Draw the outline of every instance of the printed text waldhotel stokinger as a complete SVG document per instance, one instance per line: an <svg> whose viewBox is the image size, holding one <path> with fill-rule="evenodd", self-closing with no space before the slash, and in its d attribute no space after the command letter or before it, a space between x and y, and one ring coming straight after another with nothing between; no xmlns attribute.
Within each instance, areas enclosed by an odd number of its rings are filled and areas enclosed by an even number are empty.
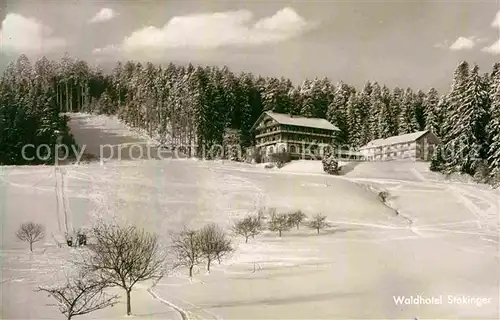
<svg viewBox="0 0 500 320"><path fill-rule="evenodd" d="M456 295L436 295L432 296L420 295L412 295L410 296L393 296L394 303L397 305L441 305L445 304L456 305L467 305L479 307L486 305L491 304L492 298L478 296Z"/></svg>

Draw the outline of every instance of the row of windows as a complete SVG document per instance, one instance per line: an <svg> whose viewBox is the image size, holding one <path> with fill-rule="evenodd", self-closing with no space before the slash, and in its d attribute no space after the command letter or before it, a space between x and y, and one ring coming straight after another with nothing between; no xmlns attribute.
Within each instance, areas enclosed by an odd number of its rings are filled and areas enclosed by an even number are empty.
<svg viewBox="0 0 500 320"><path fill-rule="evenodd" d="M273 127L269 127L258 131L257 134L261 134L273 132L279 130L279 127L277 126L271 126Z"/></svg>
<svg viewBox="0 0 500 320"><path fill-rule="evenodd" d="M433 148L429 146L428 148L422 148L417 146L417 148L413 149L407 149L391 152L375 152L367 153L367 155L370 155L376 157L396 157L400 155L407 154L412 153L410 154L415 154L418 156L427 152L428 153L432 153Z"/></svg>
<svg viewBox="0 0 500 320"><path fill-rule="evenodd" d="M322 143L331 143L331 139L323 138L319 138L307 136L303 136L292 134L282 134L282 139L285 141L301 141L305 142Z"/></svg>
<svg viewBox="0 0 500 320"><path fill-rule="evenodd" d="M314 133L319 134L330 135L331 133L330 131L321 129L305 127L293 126L287 125L283 125L281 126L282 130L294 131L298 131L308 133Z"/></svg>
<svg viewBox="0 0 500 320"><path fill-rule="evenodd" d="M372 149L375 149L379 151L382 151L383 149L388 150L395 150L405 148L411 147L412 143L402 143L400 144L384 146L380 146Z"/></svg>
<svg viewBox="0 0 500 320"><path fill-rule="evenodd" d="M387 157L395 157L407 155L414 154L410 152L391 152L384 155Z"/></svg>
<svg viewBox="0 0 500 320"><path fill-rule="evenodd" d="M427 156L426 152L421 152L417 150L410 152L406 151L400 152L391 152L383 154L380 154L368 156L369 159L374 159L378 160L385 159L393 159L410 158L414 157L419 158Z"/></svg>
<svg viewBox="0 0 500 320"><path fill-rule="evenodd" d="M298 153L302 153L302 151L306 152L307 153L309 152L314 153L318 153L319 149L317 147L313 146L310 148L304 148L303 150L301 146L290 145L288 148L285 146L276 147L270 146L267 151L271 154L275 152L283 152Z"/></svg>
<svg viewBox="0 0 500 320"><path fill-rule="evenodd" d="M279 136L277 135L271 135L273 136L268 136L260 138L257 139L257 144L261 144L266 142L270 142L279 140Z"/></svg>
<svg viewBox="0 0 500 320"><path fill-rule="evenodd" d="M327 135L332 135L331 131L321 129L305 127L295 126L285 125L277 126L279 125L275 125L267 127L266 127L262 129L258 130L257 134L262 134L274 132L279 130L294 131L308 133L322 134Z"/></svg>
<svg viewBox="0 0 500 320"><path fill-rule="evenodd" d="M415 157L415 154L406 152L402 152L398 153L399 152L393 152L395 153L391 153L384 155L377 155L373 157L369 157L367 158L372 158L377 160L388 159L395 159L408 158Z"/></svg>
<svg viewBox="0 0 500 320"><path fill-rule="evenodd" d="M293 141L300 141L306 143L311 143L328 144L332 142L331 139L322 139L320 138L316 139L309 137L304 137L302 138L297 136L291 135L281 135L281 137L277 135L271 135L273 136L269 136L256 139L257 144L262 144L267 142L284 141L282 142Z"/></svg>
<svg viewBox="0 0 500 320"><path fill-rule="evenodd" d="M413 146L417 148L417 149L420 148L425 145L432 145L432 143L427 139L425 139L425 140L419 143L411 142L407 143L403 143L391 145L381 146L377 147L369 148L369 150L375 150L379 151L386 150L384 151L399 150L404 148L408 148Z"/></svg>

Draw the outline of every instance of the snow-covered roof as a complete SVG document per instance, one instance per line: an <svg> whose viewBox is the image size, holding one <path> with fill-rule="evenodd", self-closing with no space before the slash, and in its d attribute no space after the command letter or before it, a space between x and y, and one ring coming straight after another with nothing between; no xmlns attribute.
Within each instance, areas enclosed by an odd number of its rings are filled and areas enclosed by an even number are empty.
<svg viewBox="0 0 500 320"><path fill-rule="evenodd" d="M425 131L420 131L408 134L393 136L383 139L378 139L370 141L369 143L359 149L365 149L389 145L405 143L410 143L415 141L421 137L425 134L429 132L429 130L423 130Z"/></svg>
<svg viewBox="0 0 500 320"><path fill-rule="evenodd" d="M279 113L269 111L265 111L259 118L256 122L253 128L259 123L264 115L267 115L272 118L277 122L281 124L298 126L322 129L326 130L339 131L339 128L338 128L325 119L317 118L310 118L298 116Z"/></svg>

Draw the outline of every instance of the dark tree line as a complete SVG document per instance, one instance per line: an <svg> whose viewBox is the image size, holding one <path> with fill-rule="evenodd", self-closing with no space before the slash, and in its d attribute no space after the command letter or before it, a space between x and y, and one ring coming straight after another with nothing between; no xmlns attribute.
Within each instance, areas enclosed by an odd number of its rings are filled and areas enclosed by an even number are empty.
<svg viewBox="0 0 500 320"><path fill-rule="evenodd" d="M431 164L431 169L447 173L457 172L472 175L482 181L497 184L500 180L499 162L500 158L500 93L500 63L496 63L491 74L481 74L477 65L470 66L467 62L461 62L455 70L453 82L450 92L441 98L434 108L427 108L427 125L434 130L442 140L443 144L434 155Z"/></svg>
<svg viewBox="0 0 500 320"><path fill-rule="evenodd" d="M0 165L8 165L43 164L54 163L55 148L56 144L75 145L67 125L68 118L60 113L61 105L65 105L76 110L83 105L85 94L81 95L84 79L88 81L88 77L68 76L69 68L80 65L85 65L84 61L75 64L68 58L57 64L45 58L41 58L32 65L25 55L21 55L16 62L9 65L0 79ZM37 148L44 144L49 148ZM29 145L35 146L30 148L23 148Z"/></svg>
<svg viewBox="0 0 500 320"><path fill-rule="evenodd" d="M486 170L489 175L497 175L500 155L499 138L499 64L495 65L491 74L480 74L477 66L470 67L466 61L457 66L450 92L440 95L434 87L426 92L409 88L389 88L376 82L367 82L361 90L342 82L334 84L328 78L307 80L295 87L288 78L266 78L248 73L235 74L227 68L169 64L165 66L131 61L117 63L112 72L106 74L98 68L90 67L85 61L73 60L67 55L57 63L43 58L32 66L24 55L16 63L9 66L0 83L0 111L3 131L0 137L0 146L10 146L0 153L0 163L18 163L19 148L11 147L36 139L35 144L54 140L54 130L65 130L65 118L58 115L58 111L79 111L115 114L128 125L143 130L161 142L173 145L196 145L195 153L219 144L239 142L245 148L252 144L251 127L263 111L269 110L303 116L325 118L340 128L336 144L356 148L371 140L428 129L432 130L444 143L443 149L459 148L462 157L446 157L436 153L432 169L451 172L456 171L471 174Z"/></svg>

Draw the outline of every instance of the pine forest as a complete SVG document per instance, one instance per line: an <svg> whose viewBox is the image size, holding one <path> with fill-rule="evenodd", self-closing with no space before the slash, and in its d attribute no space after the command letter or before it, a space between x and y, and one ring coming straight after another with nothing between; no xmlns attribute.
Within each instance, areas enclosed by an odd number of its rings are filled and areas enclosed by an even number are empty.
<svg viewBox="0 0 500 320"><path fill-rule="evenodd" d="M248 148L252 143L251 127L264 110L310 117L325 118L340 129L336 143L344 147L358 148L371 140L428 129L441 138L442 144L435 153L430 164L432 170L448 173L456 172L479 176L488 181L498 180L500 176L500 63L495 64L490 73L482 73L477 66L464 61L457 66L448 92L440 93L435 89L417 90L410 88L391 88L376 82L366 82L362 88L357 88L341 81L335 84L328 78L309 79L296 86L289 79L257 76L250 73L235 74L227 68L167 64L163 66L132 61L118 62L110 73L105 73L99 68L66 55L59 61L51 61L44 57L32 64L25 55L21 55L16 62L9 65L0 80L0 164L7 165L38 164L23 159L21 152L22 146L28 144L43 144L54 145L61 140L65 145L75 144L67 125L68 118L64 114L70 112L90 112L116 116L129 126L146 131L150 136L158 137L161 143L176 145L195 145L199 148L209 148L213 145L222 145L230 140Z"/></svg>

